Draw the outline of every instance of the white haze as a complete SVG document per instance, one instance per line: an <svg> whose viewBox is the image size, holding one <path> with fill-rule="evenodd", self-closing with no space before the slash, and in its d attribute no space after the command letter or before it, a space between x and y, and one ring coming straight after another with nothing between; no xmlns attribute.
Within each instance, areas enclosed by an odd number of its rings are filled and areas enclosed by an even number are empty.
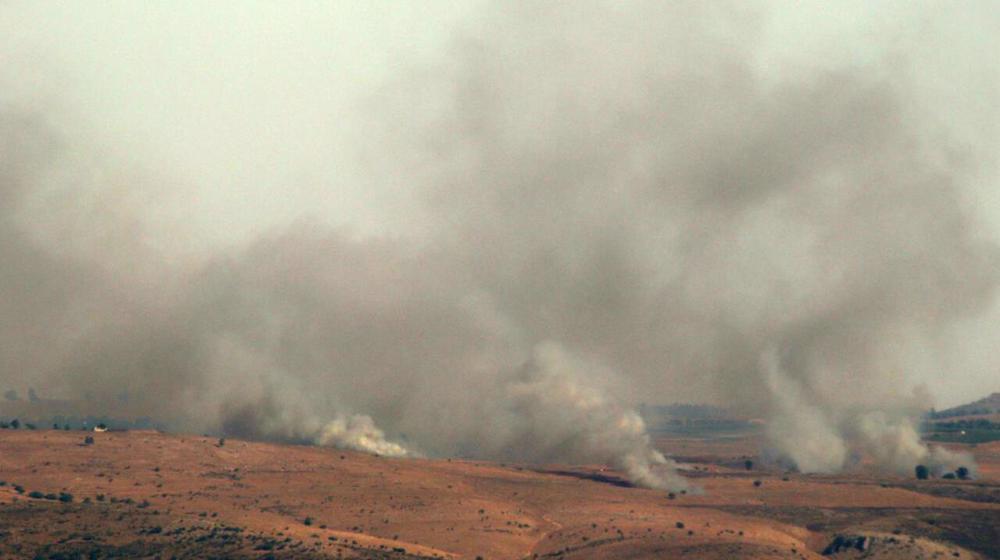
<svg viewBox="0 0 1000 560"><path fill-rule="evenodd" d="M771 443L780 457L809 472L837 472L863 452L890 470L909 471L917 461L946 469L966 460L920 444L914 422L940 392L950 404L996 390L997 275L996 120L996 18L986 4L947 13L932 6L809 5L553 3L443 4L110 4L73 6L7 2L0 8L0 260L0 388L34 386L44 395L111 401L125 390L134 405L180 429L309 441L393 456L444 455L611 464L643 486L684 488L671 463L654 450L632 403L695 400L722 403L767 419Z"/></svg>

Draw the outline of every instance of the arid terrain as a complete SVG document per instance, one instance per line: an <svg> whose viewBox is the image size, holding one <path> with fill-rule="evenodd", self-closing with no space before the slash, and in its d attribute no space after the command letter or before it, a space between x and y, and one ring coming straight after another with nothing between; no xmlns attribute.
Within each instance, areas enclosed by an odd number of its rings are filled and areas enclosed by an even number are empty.
<svg viewBox="0 0 1000 560"><path fill-rule="evenodd" d="M630 487L615 473L597 466L519 465L457 460L393 459L327 448L271 444L144 431L94 433L77 431L0 429L0 558L419 558L820 558L1000 558L1000 442L967 447L979 461L979 478L969 481L881 476L866 470L835 476L805 475L746 465L760 446L753 435L732 438L660 437L656 445L682 462L685 473L702 491L679 494Z"/></svg>

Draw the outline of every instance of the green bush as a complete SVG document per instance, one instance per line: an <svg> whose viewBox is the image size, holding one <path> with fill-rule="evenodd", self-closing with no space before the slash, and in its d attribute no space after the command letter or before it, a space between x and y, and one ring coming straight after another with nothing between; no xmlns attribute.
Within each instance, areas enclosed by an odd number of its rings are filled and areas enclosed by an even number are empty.
<svg viewBox="0 0 1000 560"><path fill-rule="evenodd" d="M915 472L916 478L920 480L924 480L928 479L929 475L929 469L924 465L917 465L915 468Z"/></svg>

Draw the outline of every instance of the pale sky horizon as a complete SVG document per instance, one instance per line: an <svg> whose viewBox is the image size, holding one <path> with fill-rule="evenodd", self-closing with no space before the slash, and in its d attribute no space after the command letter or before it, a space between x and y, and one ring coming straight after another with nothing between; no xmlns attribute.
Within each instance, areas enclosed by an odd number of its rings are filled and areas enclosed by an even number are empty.
<svg viewBox="0 0 1000 560"><path fill-rule="evenodd" d="M0 3L0 105L41 112L70 143L69 149L94 176L80 188L120 186L142 225L146 241L172 259L237 245L263 233L305 221L344 230L357 238L409 235L416 204L408 190L372 173L356 146L370 143L368 122L373 100L403 76L440 66L464 34L476 34L482 2L37 2L10 0ZM1000 244L1000 111L995 101L1000 98L1000 12L992 2L767 2L753 8L717 3L718 10L745 9L756 71L766 80L780 83L789 76L844 67L895 73L914 83L905 101L928 112L924 126L939 128L959 158L971 160L963 201L977 219L977 233ZM993 349L1000 348L1000 306L994 296L992 306L945 335L953 344L938 357L954 371L910 379L911 386L926 385L942 409L1000 391L1000 372Z"/></svg>

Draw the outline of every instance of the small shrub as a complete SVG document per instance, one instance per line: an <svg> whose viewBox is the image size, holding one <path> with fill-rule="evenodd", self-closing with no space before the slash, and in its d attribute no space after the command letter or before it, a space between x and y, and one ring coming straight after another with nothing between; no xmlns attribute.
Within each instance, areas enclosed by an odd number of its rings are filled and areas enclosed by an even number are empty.
<svg viewBox="0 0 1000 560"><path fill-rule="evenodd" d="M220 447L224 447L225 443L225 437L221 437L218 439L217 446Z"/></svg>
<svg viewBox="0 0 1000 560"><path fill-rule="evenodd" d="M38 491L32 491L28 493L28 497L34 499L41 499L45 498L45 496L42 492Z"/></svg>
<svg viewBox="0 0 1000 560"><path fill-rule="evenodd" d="M683 529L685 526L683 522L679 521L675 523L675 525L677 529Z"/></svg>
<svg viewBox="0 0 1000 560"><path fill-rule="evenodd" d="M759 487L762 485L762 481L758 479L759 480L754 480L753 484L755 487Z"/></svg>
<svg viewBox="0 0 1000 560"><path fill-rule="evenodd" d="M86 436L84 440L84 444L87 445L93 445L95 442L93 436Z"/></svg>
<svg viewBox="0 0 1000 560"><path fill-rule="evenodd" d="M30 423L25 423L25 428L29 430L36 430L36 426L34 424Z"/></svg>
<svg viewBox="0 0 1000 560"><path fill-rule="evenodd" d="M73 502L74 498L72 494L65 492L61 492L58 497L59 502L68 503Z"/></svg>
<svg viewBox="0 0 1000 560"><path fill-rule="evenodd" d="M969 469L963 466L961 466L956 469L955 473L959 479L964 480L968 480L970 474Z"/></svg>
<svg viewBox="0 0 1000 560"><path fill-rule="evenodd" d="M311 517L306 517L303 522L306 526L311 526L313 523L313 521Z"/></svg>
<svg viewBox="0 0 1000 560"><path fill-rule="evenodd" d="M16 430L20 428L20 421L17 419L13 419L10 423L11 428Z"/></svg>
<svg viewBox="0 0 1000 560"><path fill-rule="evenodd" d="M920 480L924 480L928 479L929 475L929 469L924 465L917 465L915 468L915 474L916 478Z"/></svg>
<svg viewBox="0 0 1000 560"><path fill-rule="evenodd" d="M944 479L952 480L956 479L956 475L953 473L948 472L950 473L946 473L941 477Z"/></svg>
<svg viewBox="0 0 1000 560"><path fill-rule="evenodd" d="M749 471L753 469L753 461L748 459L744 463L745 468L748 472Z"/></svg>

